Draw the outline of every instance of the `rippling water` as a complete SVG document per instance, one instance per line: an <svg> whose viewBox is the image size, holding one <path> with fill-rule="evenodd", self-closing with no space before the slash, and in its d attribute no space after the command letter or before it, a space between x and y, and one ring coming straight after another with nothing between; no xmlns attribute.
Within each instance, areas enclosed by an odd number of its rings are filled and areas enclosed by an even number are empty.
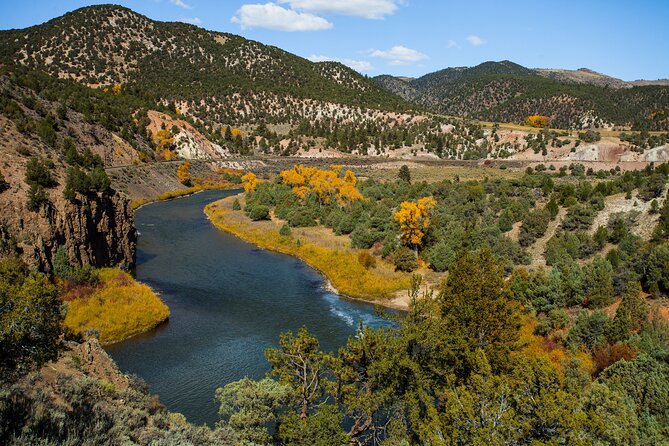
<svg viewBox="0 0 669 446"><path fill-rule="evenodd" d="M288 256L261 250L213 227L202 211L207 203L235 193L230 191L208 191L185 198L148 205L136 212L136 223L139 236L136 277L158 291L171 310L171 321L155 330L108 347L108 351L125 373L133 373L144 379L170 410L182 413L193 423L212 423L218 419L215 389L245 376L260 378L270 369L263 356L264 348L277 345L279 334L287 330L295 331L304 324L318 337L325 351L334 351L355 333L359 323L374 327L389 323L376 315L373 306L340 298L324 288L324 280L318 273L298 260Z"/></svg>

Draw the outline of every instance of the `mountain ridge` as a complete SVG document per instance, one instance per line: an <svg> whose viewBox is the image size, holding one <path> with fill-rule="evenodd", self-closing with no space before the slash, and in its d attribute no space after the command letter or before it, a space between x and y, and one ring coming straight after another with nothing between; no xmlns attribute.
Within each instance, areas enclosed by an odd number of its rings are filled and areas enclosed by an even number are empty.
<svg viewBox="0 0 669 446"><path fill-rule="evenodd" d="M409 101L417 103L439 113L489 121L523 123L529 116L538 114L550 117L552 127L574 129L591 127L610 128L631 128L639 130L669 130L669 121L666 117L669 106L669 88L662 84L656 85L649 81L643 84L633 84L586 69L574 70L548 69L530 69L505 59L499 62L487 61L473 67L447 68L407 81L397 77L382 75L373 78L379 85Z"/></svg>

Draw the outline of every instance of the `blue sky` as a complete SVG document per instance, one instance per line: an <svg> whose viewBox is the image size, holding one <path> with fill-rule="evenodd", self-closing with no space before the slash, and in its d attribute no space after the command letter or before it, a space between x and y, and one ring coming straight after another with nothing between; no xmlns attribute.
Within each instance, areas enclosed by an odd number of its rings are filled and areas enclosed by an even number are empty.
<svg viewBox="0 0 669 446"><path fill-rule="evenodd" d="M272 0L117 0L116 2L157 20L191 22L208 29L233 33L279 47L312 60L337 59L370 76L385 73L397 75L417 76L450 66L471 66L489 60L511 60L528 67L575 68L585 67L627 80L669 78L669 0L604 1L596 0L565 0L538 2L510 0ZM82 6L103 2L72 0L0 0L0 29L21 28L40 23Z"/></svg>

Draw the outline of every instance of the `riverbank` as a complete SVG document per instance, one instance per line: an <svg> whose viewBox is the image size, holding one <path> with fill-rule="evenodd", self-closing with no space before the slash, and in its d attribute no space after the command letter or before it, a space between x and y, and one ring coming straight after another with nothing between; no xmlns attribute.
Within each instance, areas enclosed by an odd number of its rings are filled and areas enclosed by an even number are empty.
<svg viewBox="0 0 669 446"><path fill-rule="evenodd" d="M221 182L223 183L207 184L200 184L182 189L178 189L165 192L150 198L143 198L133 199L131 202L131 206L133 210L137 210L142 206L152 203L187 196L206 190L227 190L239 188L241 185L230 182Z"/></svg>
<svg viewBox="0 0 669 446"><path fill-rule="evenodd" d="M392 308L407 309L406 300L398 296L410 287L410 275L406 273L396 272L393 266L379 261L376 266L367 268L358 260L358 254L364 250L351 249L347 238L333 235L329 229L320 227L310 228L293 228L291 235L285 236L278 233L283 222L271 221L252 221L241 211L234 211L231 206L236 198L243 202L243 196L231 196L206 205L204 212L216 227L264 249L295 256L323 274L338 294Z"/></svg>
<svg viewBox="0 0 669 446"><path fill-rule="evenodd" d="M90 330L96 330L101 344L109 344L121 341L154 328L168 320L170 315L170 310L155 292L148 286L135 280L126 272L113 268L104 268L98 271L99 283L96 287L81 286L73 288L66 293L63 298L68 308L65 320L65 326L75 332L83 335Z"/></svg>

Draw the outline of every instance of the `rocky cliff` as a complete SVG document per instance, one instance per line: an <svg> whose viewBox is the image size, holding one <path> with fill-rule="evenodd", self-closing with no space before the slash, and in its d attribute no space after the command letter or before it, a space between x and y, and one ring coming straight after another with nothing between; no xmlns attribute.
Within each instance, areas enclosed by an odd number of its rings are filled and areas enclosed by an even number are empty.
<svg viewBox="0 0 669 446"><path fill-rule="evenodd" d="M102 163L105 147L114 147L114 135L99 126L87 122L82 116L67 110L56 112L59 106L32 95L29 91L5 81L0 87L0 253L17 252L29 266L45 272L52 271L54 256L59 247L63 247L72 263L99 266L117 266L130 270L135 264L136 236L133 213L127 196L110 187L85 193L76 193L73 198L67 199L64 194L69 169L73 169L72 152L68 158L65 147L70 144L82 158L100 156L97 162ZM49 177L49 184L39 188L43 195L38 206L31 202L31 183L26 174L29 164L38 160ZM80 172L91 172L91 168L81 165Z"/></svg>
<svg viewBox="0 0 669 446"><path fill-rule="evenodd" d="M135 266L136 235L133 213L127 198L115 192L111 194L93 199L83 197L76 203L58 200L45 205L37 212L32 212L10 199L6 199L7 195L17 195L9 190L0 195L0 219L3 229L5 251L16 248L29 266L45 272L51 271L54 256L59 247L63 247L71 262L96 266L114 265L127 270Z"/></svg>

